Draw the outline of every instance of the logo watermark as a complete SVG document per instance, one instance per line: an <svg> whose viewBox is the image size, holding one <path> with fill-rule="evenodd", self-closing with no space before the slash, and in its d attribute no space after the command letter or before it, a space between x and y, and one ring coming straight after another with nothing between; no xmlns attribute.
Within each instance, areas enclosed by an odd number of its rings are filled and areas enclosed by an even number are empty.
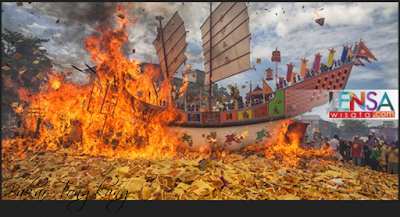
<svg viewBox="0 0 400 217"><path fill-rule="evenodd" d="M398 90L344 90L342 91L329 91L329 118L342 119L364 119L387 120L398 120Z"/></svg>

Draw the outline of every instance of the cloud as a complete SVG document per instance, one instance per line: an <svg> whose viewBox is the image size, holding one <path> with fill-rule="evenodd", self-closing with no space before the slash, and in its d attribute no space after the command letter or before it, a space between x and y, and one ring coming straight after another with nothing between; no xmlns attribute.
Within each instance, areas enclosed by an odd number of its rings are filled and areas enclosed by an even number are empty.
<svg viewBox="0 0 400 217"><path fill-rule="evenodd" d="M366 44L379 60L364 67L354 67L348 84L349 88L361 88L365 86L389 88L398 88L398 3L363 3L359 2L349 3L316 3L312 2L304 3L252 3L248 4L250 20L252 61L257 58L262 58L262 64L256 64L257 72L249 71L232 77L217 83L224 85L237 82L239 86L244 82L252 80L254 85L259 84L266 68L270 67L275 70L275 64L270 62L271 53L277 46L282 54L282 61L279 65L279 74L284 75L286 71L286 63L292 62L295 66L295 71L299 71L301 58L305 57L310 60L309 67L312 63L315 53L320 52L323 56L322 62L327 62L328 48L334 48L337 52L335 58L340 58L342 50L342 45L353 44L362 37ZM49 53L50 57L60 69L71 70L71 64L84 68L84 62L91 65L90 54L84 47L84 39L95 31L99 24L104 23L113 25L116 19L117 3L44 3L34 2L18 8L14 3L3 3L2 26L6 28L41 38L51 38L50 42L43 44ZM187 63L194 68L204 70L204 61L200 27L209 15L209 4L196 2L186 3L179 2L171 3L159 3L139 2L130 4L122 3L127 8L128 18L138 18L136 25L128 27L128 34L130 41L124 44L123 51L131 59L138 59L143 62L150 62L159 63L152 43L156 37L157 22L155 16L160 15L164 17L163 26L177 10L185 23L188 45L186 53L188 59ZM319 8L325 8L319 13L326 18L324 27L316 24L313 18L313 13ZM55 24L56 19L60 19L60 24ZM219 3L214 3L213 8L217 7ZM137 50L135 54L131 53L133 49Z"/></svg>
<svg viewBox="0 0 400 217"><path fill-rule="evenodd" d="M34 23L27 25L29 28L33 28L46 29L46 27L38 24L37 23Z"/></svg>

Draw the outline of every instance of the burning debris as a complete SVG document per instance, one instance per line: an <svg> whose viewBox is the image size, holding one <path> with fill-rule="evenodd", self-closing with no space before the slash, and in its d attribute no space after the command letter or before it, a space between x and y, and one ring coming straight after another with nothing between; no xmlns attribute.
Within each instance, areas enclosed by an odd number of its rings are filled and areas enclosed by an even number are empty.
<svg viewBox="0 0 400 217"><path fill-rule="evenodd" d="M131 24L128 19L117 19L119 27L101 26L99 30L86 40L86 47L92 54L92 61L97 64L96 70L85 64L88 69L97 75L93 84L84 86L77 86L70 82L64 80L64 75L46 74L40 71L35 78L43 82L39 93L34 93L32 97L27 97L27 90L23 89L18 90L21 101L27 102L16 111L21 118L25 132L20 135L18 146L24 146L28 140L33 150L56 150L63 147L74 146L78 149L71 149L71 153L79 153L91 155L146 157L176 156L175 150L181 143L179 137L171 135L167 130L168 124L178 118L179 112L165 103L168 99L170 87L170 83L168 79L161 83L160 87L154 88L152 79L158 75L158 71L149 68L143 73L137 60L129 61L120 51L123 41L127 40L126 29L128 24ZM159 100L164 101L166 109L159 109L151 108L144 103L153 103L157 105ZM31 110L47 108L39 115L32 115ZM75 69L84 73L83 69L70 65ZM17 59L22 55L17 53L13 57ZM33 134L35 135L34 142L30 141ZM121 9L119 13L124 16L125 12ZM23 68L19 72L22 73L27 69ZM71 75L72 71L66 74Z"/></svg>
<svg viewBox="0 0 400 217"><path fill-rule="evenodd" d="M126 192L126 200L264 200L398 200L398 175L389 175L382 179L381 173L365 168L350 166L345 166L320 158L309 161L304 160L305 168L291 166L272 158L258 157L254 155L247 157L236 154L229 154L223 157L216 159L200 161L201 157L188 156L184 158L166 159L151 158L130 160L122 158L116 159L106 159L102 157L78 156L69 156L54 152L47 152L43 154L36 154L28 155L24 158L16 158L11 161L3 161L2 178L2 194L4 200L36 200L38 196L34 193L46 188L46 194L40 195L40 199L49 200L71 200L75 196L61 193L65 186L54 186L55 182L70 182L70 189L81 189L89 192L88 199L93 200L116 199L105 196L106 191ZM32 183L32 193L22 194L23 189ZM15 184L26 183L19 189L12 190Z"/></svg>
<svg viewBox="0 0 400 217"><path fill-rule="evenodd" d="M269 137L269 131L264 130L257 133L257 146L249 146L236 153L231 153L223 147L236 143L250 135L244 128L242 133L227 135L225 143L219 144L214 131L203 135L204 140L210 145L197 152L189 152L188 146L194 146L191 135L169 132L168 128L169 124L181 121L181 114L170 102L171 85L167 78L159 84L153 80L160 72L150 68L141 69L138 60L131 61L120 52L123 43L128 40L126 29L130 22L125 16L125 12L121 9L117 15L118 28L102 25L85 42L86 48L92 55L92 61L96 64L96 68L84 65L97 76L90 85L78 86L65 80L65 74L71 77L72 71L57 75L40 72L33 79L38 79L43 83L39 93L29 93L24 89L19 90L20 99L23 103L13 102L12 107L20 119L13 130L15 134L13 139L3 139L2 156L2 193L4 199L22 199L19 193L9 194L15 183L34 183L33 193L37 193L42 186L52 186L59 181L69 181L79 189L84 189L91 193L95 192L102 182L107 179L104 189L129 192L128 199L163 200L189 200L204 199L249 200L270 199L294 200L301 199L307 200L336 199L354 200L371 199L398 199L398 179L391 175L384 179L380 179L380 173L366 169L343 164L338 161L334 152L329 149L317 150L305 150L300 147L300 134L288 133L288 128L275 129L280 132L277 141L262 142L262 137ZM63 188L49 190L44 199L73 199L69 196L60 194ZM189 82L185 70L182 74L184 87L176 91L176 97L182 97ZM91 199L105 199L93 193ZM188 64L185 69L192 72L192 67ZM19 59L22 54L16 53L13 57ZM85 73L85 71L71 65L76 70ZM19 70L20 74L26 71L24 67ZM163 109L151 105L164 105ZM3 66L3 70L9 70L9 66ZM35 49L34 55L41 53ZM257 63L261 64L261 59L257 59Z"/></svg>

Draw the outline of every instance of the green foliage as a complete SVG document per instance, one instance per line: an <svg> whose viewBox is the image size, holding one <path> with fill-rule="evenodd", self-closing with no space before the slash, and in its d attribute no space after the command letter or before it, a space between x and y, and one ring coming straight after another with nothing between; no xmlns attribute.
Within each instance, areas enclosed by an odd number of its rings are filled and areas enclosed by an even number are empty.
<svg viewBox="0 0 400 217"><path fill-rule="evenodd" d="M229 93L228 94L228 89L222 86L218 87L218 84L213 84L212 94L213 94L214 103L216 103L217 100L222 103L225 102L229 102L231 101L231 97ZM223 96L227 96L226 97L224 101Z"/></svg>
<svg viewBox="0 0 400 217"><path fill-rule="evenodd" d="M2 77L3 97L14 98L18 96L12 89L25 88L29 89L32 91L38 91L39 89L41 80L35 76L40 72L45 75L48 74L53 66L50 59L45 55L47 51L41 48L44 46L42 44L49 41L49 39L41 39L34 37L27 37L17 32L13 32L7 29L5 29L2 34L2 66L8 66L11 70L6 70L2 69ZM16 84L11 87L5 86L4 82L11 79ZM12 57L17 53L23 55L17 59ZM26 68L25 72L21 74L19 72L22 67ZM37 64L32 63L36 60L41 61ZM39 50L38 54L33 54L35 50ZM11 78L9 79L4 79L4 76Z"/></svg>
<svg viewBox="0 0 400 217"><path fill-rule="evenodd" d="M364 136L368 131L368 122L364 120L342 120L342 124L340 127L341 135L343 135L351 137L355 135Z"/></svg>
<svg viewBox="0 0 400 217"><path fill-rule="evenodd" d="M200 82L198 81L195 83L189 83L189 85L186 91L187 93L187 102L193 102L195 98L197 98L201 95L202 96L207 96L208 94L208 89L204 88L204 82ZM200 94L200 90L202 93ZM200 99L199 99L200 101L202 100Z"/></svg>

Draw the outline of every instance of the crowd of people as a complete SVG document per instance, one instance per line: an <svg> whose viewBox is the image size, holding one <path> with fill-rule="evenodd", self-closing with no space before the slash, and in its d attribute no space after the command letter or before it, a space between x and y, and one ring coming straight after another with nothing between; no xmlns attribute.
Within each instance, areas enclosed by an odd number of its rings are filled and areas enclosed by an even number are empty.
<svg viewBox="0 0 400 217"><path fill-rule="evenodd" d="M199 103L187 103L186 106L186 110L185 108L185 104L183 103L175 103L176 108L177 108L183 111L196 112L204 112L204 105L200 107ZM235 110L235 103L233 101L229 102L219 103L215 105L214 111L230 111ZM253 98L251 103L251 107L259 105L264 103L264 99L257 97L259 98ZM243 103L238 103L238 109L242 109L249 108L249 102L244 103L242 102ZM265 103L267 103L271 101L274 97L274 95L272 94L266 94L265 97Z"/></svg>
<svg viewBox="0 0 400 217"><path fill-rule="evenodd" d="M373 170L390 173L391 174L398 174L398 139L392 142L388 142L384 139L378 139L373 131L366 140L360 139L359 135L355 135L352 140L346 140L336 135L330 140L327 138L323 138L319 131L315 131L314 134L313 140L309 140L308 136L304 136L303 147L310 149L318 149L329 148L336 152L339 159L353 164L360 167L369 167Z"/></svg>

